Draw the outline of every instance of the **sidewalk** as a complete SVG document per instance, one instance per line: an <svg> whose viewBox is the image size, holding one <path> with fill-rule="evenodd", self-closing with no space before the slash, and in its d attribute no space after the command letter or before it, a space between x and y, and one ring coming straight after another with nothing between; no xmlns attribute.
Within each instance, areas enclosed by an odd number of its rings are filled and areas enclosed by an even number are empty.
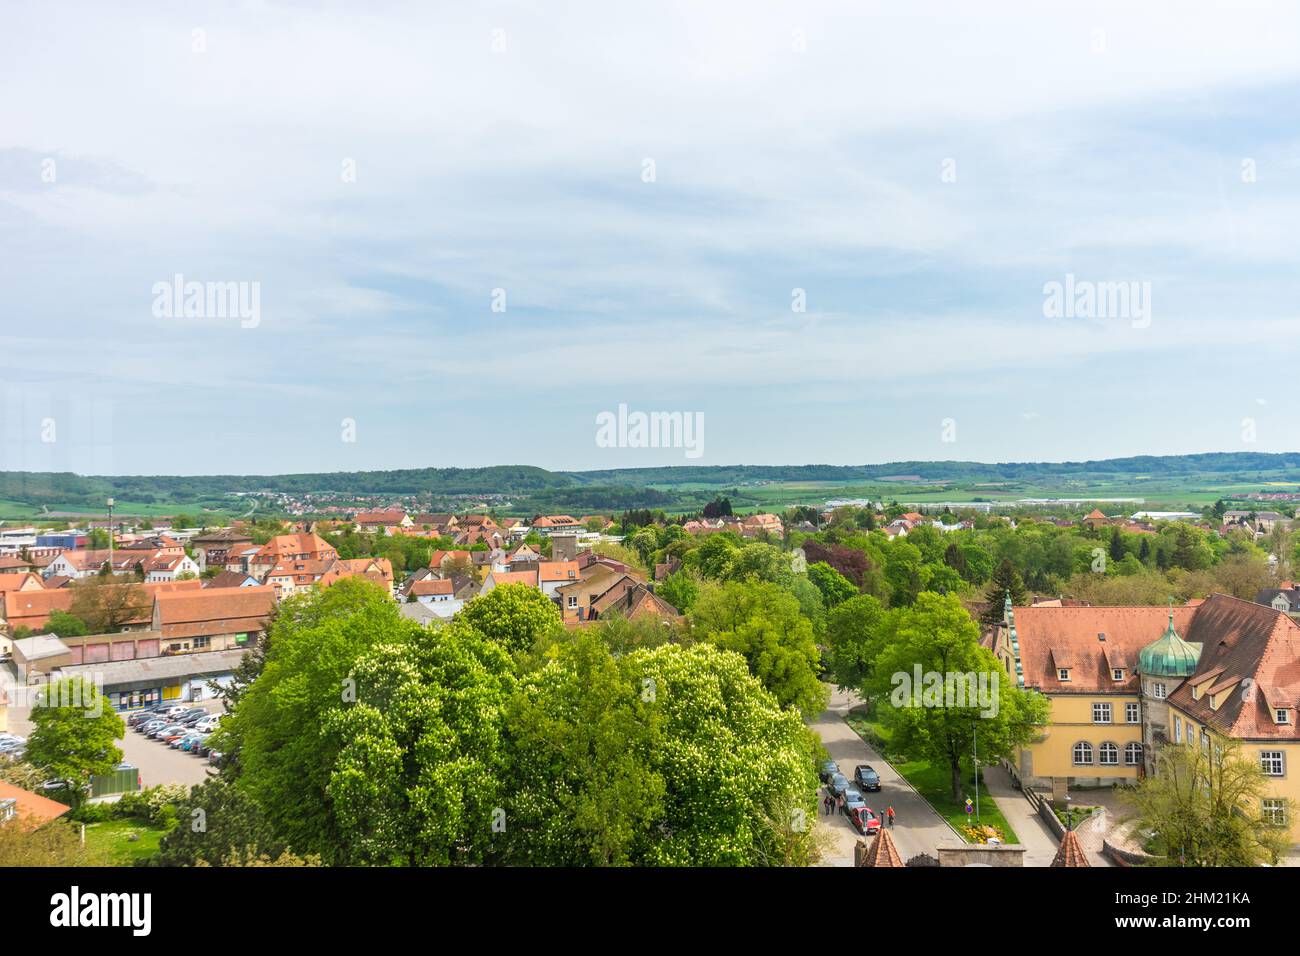
<svg viewBox="0 0 1300 956"><path fill-rule="evenodd" d="M1015 788L1008 773L1000 766L984 767L983 777L987 790L1016 833L1021 846L1025 846L1024 867L1050 866L1058 850L1059 842L1050 827L1043 821L1025 796ZM1100 867L1114 866L1109 860L1080 833L1080 838L1092 866Z"/></svg>

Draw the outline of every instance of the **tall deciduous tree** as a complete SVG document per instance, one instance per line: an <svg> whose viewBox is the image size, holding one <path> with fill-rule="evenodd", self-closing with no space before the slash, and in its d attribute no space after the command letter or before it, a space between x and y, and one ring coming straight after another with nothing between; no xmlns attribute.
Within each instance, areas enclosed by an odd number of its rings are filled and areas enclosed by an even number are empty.
<svg viewBox="0 0 1300 956"><path fill-rule="evenodd" d="M778 585L769 583L729 583L702 589L692 614L692 634L695 638L743 655L754 674L783 706L794 706L807 716L817 714L826 704L825 689L819 680L820 654L815 643L812 623L802 612L797 599Z"/></svg>
<svg viewBox="0 0 1300 956"><path fill-rule="evenodd" d="M1012 755L1016 747L1027 742L1047 720L1048 708L1046 697L1017 687L991 652L979 645L979 630L956 596L922 592L912 608L896 610L890 639L876 660L870 688L887 724L891 727L893 744L904 753L939 763L949 769L953 798L961 797L961 762L977 744L981 758L991 761Z"/></svg>
<svg viewBox="0 0 1300 956"><path fill-rule="evenodd" d="M54 681L40 690L30 718L33 726L28 742L26 761L44 769L52 778L69 782L68 800L78 806L83 798L83 789L91 775L109 773L122 759L122 753L115 743L124 733L124 722L114 711L111 703L89 679L79 675Z"/></svg>
<svg viewBox="0 0 1300 956"><path fill-rule="evenodd" d="M84 622L90 633L114 633L129 623L149 617L153 601L138 583L118 583L117 577L100 575L80 580L71 585L73 596L70 612Z"/></svg>
<svg viewBox="0 0 1300 956"><path fill-rule="evenodd" d="M459 614L459 618L490 640L494 641L511 653L530 652L539 642L552 640L563 627L559 608L537 588L524 584L505 584L471 600Z"/></svg>
<svg viewBox="0 0 1300 956"><path fill-rule="evenodd" d="M456 621L430 634L414 634L370 648L353 667L357 699L337 702L323 718L323 758L328 761L327 797L339 838L334 859L353 865L440 865L485 863L502 851L496 839L510 823L505 808L507 788L504 712L515 683L510 657L501 645L484 637L463 621Z"/></svg>

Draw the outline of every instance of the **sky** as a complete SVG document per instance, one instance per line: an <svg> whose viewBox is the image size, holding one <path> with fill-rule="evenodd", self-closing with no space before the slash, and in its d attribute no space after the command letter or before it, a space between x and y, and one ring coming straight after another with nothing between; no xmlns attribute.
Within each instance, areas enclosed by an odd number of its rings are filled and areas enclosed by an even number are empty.
<svg viewBox="0 0 1300 956"><path fill-rule="evenodd" d="M526 463L563 470L675 465L1067 460L1197 451L1297 451L1300 267L1300 5L1279 3L749 3L391 3L5 4L0 19L0 469L113 474L277 473ZM625 406L629 413L680 412L703 424L698 449L638 447L635 429L598 443L597 418ZM173 309L175 276L206 294L231 282L248 308ZM1054 282L1072 293L1065 312L1049 305ZM1087 294L1120 283L1131 303Z"/></svg>

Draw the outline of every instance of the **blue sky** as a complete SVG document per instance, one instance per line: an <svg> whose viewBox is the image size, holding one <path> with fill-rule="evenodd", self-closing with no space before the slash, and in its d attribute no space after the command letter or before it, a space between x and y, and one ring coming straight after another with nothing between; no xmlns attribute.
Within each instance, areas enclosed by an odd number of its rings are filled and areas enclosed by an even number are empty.
<svg viewBox="0 0 1300 956"><path fill-rule="evenodd" d="M246 473L527 463L563 470L673 464L868 462L905 459L1054 460L1221 450L1296 451L1300 403L1292 384L1300 335L1300 9L1264 3L1092 4L1040 11L1038 5L690 3L616 10L605 4L380 5L359 15L340 3L196 4L180 10L87 3L7 8L0 23L0 468L111 473ZM688 462L681 449L597 448L595 417L624 403L634 410L700 412L706 423L702 457ZM151 288L180 272L187 280L259 283L262 308L254 328L231 318L157 318ZM1150 320L1044 317L1044 285L1070 274L1084 281L1150 283ZM806 312L791 310L793 289L805 290ZM506 311L492 311L493 289L505 289Z"/></svg>

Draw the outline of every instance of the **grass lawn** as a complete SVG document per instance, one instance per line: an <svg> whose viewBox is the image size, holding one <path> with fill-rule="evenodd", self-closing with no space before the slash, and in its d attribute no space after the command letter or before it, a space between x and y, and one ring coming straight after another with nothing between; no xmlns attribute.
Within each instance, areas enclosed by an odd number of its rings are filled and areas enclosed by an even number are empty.
<svg viewBox="0 0 1300 956"><path fill-rule="evenodd" d="M153 856L158 852L160 838L167 831L138 820L130 819L86 824L86 845L99 852L113 865L130 865ZM138 834L139 839L133 842L128 839L130 833Z"/></svg>
<svg viewBox="0 0 1300 956"><path fill-rule="evenodd" d="M891 766L900 774L961 834L962 827L975 822L975 813L965 813L964 797L974 798L973 769L969 760L962 761L962 778L967 789L962 798L954 800L951 794L950 771L946 766L935 766L924 760L910 760L905 762L890 762ZM981 785L979 804L979 819L982 824L990 824L1001 829L1008 844L1018 843L1018 838L985 788ZM847 720L851 728L870 743L873 739L888 740L888 731L880 725L859 714L850 714Z"/></svg>

